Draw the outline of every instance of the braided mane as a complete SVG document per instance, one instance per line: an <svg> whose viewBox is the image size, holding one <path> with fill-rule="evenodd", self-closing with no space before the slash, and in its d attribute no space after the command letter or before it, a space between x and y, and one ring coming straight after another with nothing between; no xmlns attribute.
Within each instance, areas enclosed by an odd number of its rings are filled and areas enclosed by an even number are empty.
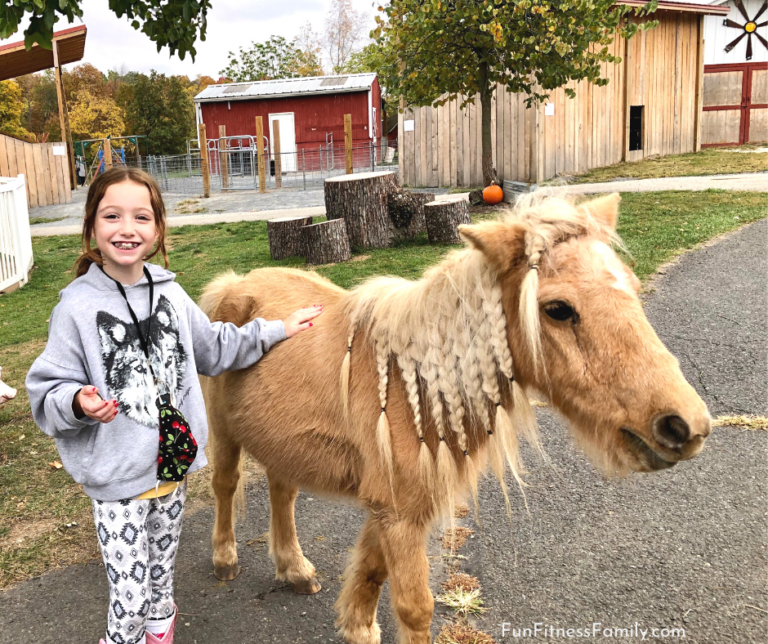
<svg viewBox="0 0 768 644"><path fill-rule="evenodd" d="M432 491L438 504L451 506L454 488L463 472L476 497L478 465L472 462L466 426L484 427L490 441L488 455L490 464L506 495L504 480L505 462L521 485L521 466L518 453L519 434L538 447L536 419L526 395L514 380L514 365L507 339L506 320L502 305L502 293L494 267L484 253L477 249L467 248L453 252L415 281L392 277L376 277L348 292L343 305L351 327L348 350L352 350L355 331L365 331L374 346L377 359L381 413L376 436L391 478L392 456L386 409L390 359L395 359L402 375L417 434L421 441L419 460L422 483ZM592 233L599 225L584 207L576 208L571 201L534 194L503 216L502 222L522 224L525 230L525 252L529 268L521 286L520 306L523 331L536 361L540 358L540 348L537 294L539 265L548 249L570 237ZM424 441L423 414L431 414L440 440L437 454L434 458ZM463 467L453 459L444 439L450 430L465 457ZM342 370L342 395L346 404L349 369L348 358ZM511 387L512 417L502 402L505 387Z"/></svg>

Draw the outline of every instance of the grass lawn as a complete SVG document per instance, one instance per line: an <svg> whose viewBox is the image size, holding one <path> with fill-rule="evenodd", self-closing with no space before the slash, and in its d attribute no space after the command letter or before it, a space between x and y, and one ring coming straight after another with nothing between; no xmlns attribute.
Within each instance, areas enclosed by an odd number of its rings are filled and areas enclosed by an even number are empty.
<svg viewBox="0 0 768 644"><path fill-rule="evenodd" d="M768 170L768 152L738 152L728 151L736 148L706 148L697 153L665 156L641 161L624 163L594 169L573 177L573 183L588 183L609 181L619 178L641 179L652 178L757 172ZM755 146L745 146L750 148Z"/></svg>
<svg viewBox="0 0 768 644"><path fill-rule="evenodd" d="M47 320L61 290L72 278L70 270L79 248L78 236L33 238L36 266L26 287L0 298L0 363L4 382L19 389L19 396L0 411L0 556L0 588L63 565L86 560L99 553L90 517L90 502L65 471L54 466L58 458L54 443L34 425L23 384L28 368L43 348L47 333ZM765 194L712 191L702 192L624 193L618 230L632 256L626 258L640 278L645 281L658 267L678 254L723 233L765 217ZM170 260L178 281L194 299L214 276L229 268L242 273L261 266L305 266L300 258L276 262L269 260L266 221L176 228L170 230ZM431 246L424 238L386 250L374 250L355 257L355 261L317 268L318 272L344 287L350 287L372 275L393 274L415 279L450 250L450 246ZM206 498L205 473L192 478L190 497ZM486 209L474 219L486 217Z"/></svg>

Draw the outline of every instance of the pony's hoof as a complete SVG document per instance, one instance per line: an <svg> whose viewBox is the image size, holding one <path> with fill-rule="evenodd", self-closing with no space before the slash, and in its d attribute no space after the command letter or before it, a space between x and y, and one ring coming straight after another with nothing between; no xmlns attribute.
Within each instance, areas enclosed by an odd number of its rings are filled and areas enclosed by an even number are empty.
<svg viewBox="0 0 768 644"><path fill-rule="evenodd" d="M308 595L316 594L321 590L321 586L315 577L291 584L293 592L297 594Z"/></svg>
<svg viewBox="0 0 768 644"><path fill-rule="evenodd" d="M239 564L236 563L231 566L220 566L214 568L214 573L215 577L221 581L229 581L233 580L238 577L241 571Z"/></svg>

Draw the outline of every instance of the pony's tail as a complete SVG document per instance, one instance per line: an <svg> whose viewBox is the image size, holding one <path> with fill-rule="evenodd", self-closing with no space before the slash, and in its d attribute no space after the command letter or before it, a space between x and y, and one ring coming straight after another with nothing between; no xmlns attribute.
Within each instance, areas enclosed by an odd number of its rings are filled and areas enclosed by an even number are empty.
<svg viewBox="0 0 768 644"><path fill-rule="evenodd" d="M340 381L341 395L345 416L348 415L349 399L349 389L351 362L351 356L352 344L354 337L354 330L352 330L348 338L347 346L347 350L344 358L342 364L340 376Z"/></svg>

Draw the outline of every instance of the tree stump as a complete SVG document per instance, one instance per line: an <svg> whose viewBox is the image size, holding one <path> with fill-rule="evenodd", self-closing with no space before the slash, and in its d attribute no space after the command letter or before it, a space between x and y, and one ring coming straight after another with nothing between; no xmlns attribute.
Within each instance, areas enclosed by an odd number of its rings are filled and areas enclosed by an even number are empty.
<svg viewBox="0 0 768 644"><path fill-rule="evenodd" d="M308 264L324 264L335 263L349 260L351 256L350 247L345 221L341 219L335 219L311 225L307 225L301 228L302 242Z"/></svg>
<svg viewBox="0 0 768 644"><path fill-rule="evenodd" d="M425 205L424 208L427 230L430 243L457 244L461 242L457 228L459 224L471 224L467 202L460 195L449 200L439 201L434 201Z"/></svg>
<svg viewBox="0 0 768 644"><path fill-rule="evenodd" d="M388 206L390 218L395 229L394 239L414 239L419 233L426 232L426 227L424 215L424 205L434 200L436 194L432 193L411 192L403 189L398 189L388 195Z"/></svg>
<svg viewBox="0 0 768 644"><path fill-rule="evenodd" d="M285 217L268 220L267 227L270 251L270 255L273 260L279 260L294 256L304 257L306 253L302 244L301 228L312 224L312 217L301 216L299 217Z"/></svg>
<svg viewBox="0 0 768 644"><path fill-rule="evenodd" d="M389 216L388 207L388 195L398 189L398 181L396 172L369 172L334 177L324 180L324 192L327 220L343 219L346 223L346 229L352 246L360 248L387 248L395 235L395 228Z"/></svg>

